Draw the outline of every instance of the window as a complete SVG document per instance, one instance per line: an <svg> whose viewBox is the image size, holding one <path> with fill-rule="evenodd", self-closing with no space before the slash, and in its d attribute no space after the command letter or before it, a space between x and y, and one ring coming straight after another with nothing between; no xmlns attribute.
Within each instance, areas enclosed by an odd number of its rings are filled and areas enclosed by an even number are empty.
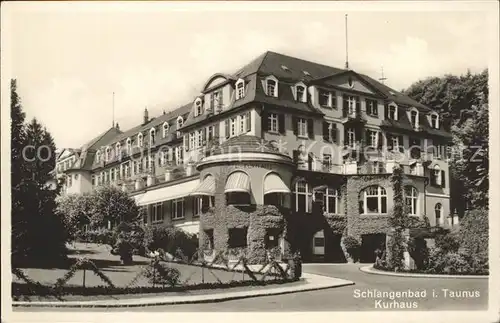
<svg viewBox="0 0 500 323"><path fill-rule="evenodd" d="M96 186L97 182L96 184L96 176L95 175L91 175L91 180L92 186Z"/></svg>
<svg viewBox="0 0 500 323"><path fill-rule="evenodd" d="M202 102L201 98L197 98L195 101L195 106L194 115L195 117L199 116L203 114L203 109Z"/></svg>
<svg viewBox="0 0 500 323"><path fill-rule="evenodd" d="M251 201L250 194L246 192L229 192L227 193L226 194L226 199L227 205L247 205L251 204Z"/></svg>
<svg viewBox="0 0 500 323"><path fill-rule="evenodd" d="M388 107L388 115L387 113L388 119L394 120L397 120L397 106L394 104L389 104Z"/></svg>
<svg viewBox="0 0 500 323"><path fill-rule="evenodd" d="M298 119L298 136L301 137L307 137L308 135L308 124L307 119L299 118Z"/></svg>
<svg viewBox="0 0 500 323"><path fill-rule="evenodd" d="M414 216L417 215L418 197L418 192L415 187L410 186L406 186L405 189L405 205L409 214Z"/></svg>
<svg viewBox="0 0 500 323"><path fill-rule="evenodd" d="M156 132L155 128L152 128L150 131L150 146L154 146L156 137Z"/></svg>
<svg viewBox="0 0 500 323"><path fill-rule="evenodd" d="M193 206L194 212L194 216L198 216L198 215L207 211L210 207L214 206L214 196L200 195L202 196L195 196L193 200L194 205Z"/></svg>
<svg viewBox="0 0 500 323"><path fill-rule="evenodd" d="M368 115L373 116L378 116L378 103L376 100L366 99L366 110Z"/></svg>
<svg viewBox="0 0 500 323"><path fill-rule="evenodd" d="M418 118L418 111L414 110L410 111L410 118L411 124L414 129L418 129L419 125Z"/></svg>
<svg viewBox="0 0 500 323"><path fill-rule="evenodd" d="M230 118L230 135L231 137L236 136L237 132L236 129L237 117L232 117L234 118Z"/></svg>
<svg viewBox="0 0 500 323"><path fill-rule="evenodd" d="M129 178L131 176L130 161L128 161L120 166L122 166L122 171L123 175L125 178Z"/></svg>
<svg viewBox="0 0 500 323"><path fill-rule="evenodd" d="M196 137L195 136L195 132L191 132L189 135L189 149L194 149L196 146L195 141Z"/></svg>
<svg viewBox="0 0 500 323"><path fill-rule="evenodd" d="M211 100L210 103L211 108L215 110L215 109L219 110L222 106L222 92L219 90L211 93L210 100Z"/></svg>
<svg viewBox="0 0 500 323"><path fill-rule="evenodd" d="M268 96L272 96L276 97L278 96L277 91L277 81L276 81L272 79L268 79L266 82L266 92Z"/></svg>
<svg viewBox="0 0 500 323"><path fill-rule="evenodd" d="M163 203L159 202L161 203L157 203L153 204L152 208L151 221L153 223L158 223L163 222L164 218L163 213Z"/></svg>
<svg viewBox="0 0 500 323"><path fill-rule="evenodd" d="M113 168L111 169L110 170L110 181L113 182L115 181L115 172Z"/></svg>
<svg viewBox="0 0 500 323"><path fill-rule="evenodd" d="M270 132L279 132L278 115L276 114L271 113L268 117L268 128Z"/></svg>
<svg viewBox="0 0 500 323"><path fill-rule="evenodd" d="M264 205L274 205L278 207L280 207L284 205L285 195L284 193L280 193L276 192L277 193L269 193L264 195Z"/></svg>
<svg viewBox="0 0 500 323"><path fill-rule="evenodd" d="M242 248L247 247L247 228L229 228L228 231L229 238L228 241L228 247L231 248Z"/></svg>
<svg viewBox="0 0 500 323"><path fill-rule="evenodd" d="M440 226L441 223L442 225L442 205L441 203L437 203L435 206L435 224L436 226Z"/></svg>
<svg viewBox="0 0 500 323"><path fill-rule="evenodd" d="M435 129L439 129L439 119L437 114L431 114L431 118L430 116L431 122L431 127Z"/></svg>
<svg viewBox="0 0 500 323"><path fill-rule="evenodd" d="M323 204L324 212L330 214L338 214L339 195L339 191L340 190L329 187L326 190L325 194L323 196Z"/></svg>
<svg viewBox="0 0 500 323"><path fill-rule="evenodd" d="M335 108L336 108L336 97L334 92L324 91L326 90L320 90L319 93L319 103L322 107Z"/></svg>
<svg viewBox="0 0 500 323"><path fill-rule="evenodd" d="M239 118L239 133L242 134L246 132L246 115L240 115Z"/></svg>
<svg viewBox="0 0 500 323"><path fill-rule="evenodd" d="M331 154L327 154L323 153L322 160L323 165L325 170L329 172L332 166L332 156Z"/></svg>
<svg viewBox="0 0 500 323"><path fill-rule="evenodd" d="M352 117L356 115L356 97L352 96L347 96L347 111L348 115Z"/></svg>
<svg viewBox="0 0 500 323"><path fill-rule="evenodd" d="M442 173L440 168L439 165L435 165L433 170L434 180L436 185L441 186L443 180L441 175Z"/></svg>
<svg viewBox="0 0 500 323"><path fill-rule="evenodd" d="M378 147L378 135L379 135L378 131L368 130L367 133L368 133L368 137L367 140L370 146L373 147Z"/></svg>
<svg viewBox="0 0 500 323"><path fill-rule="evenodd" d="M137 139L138 139L137 141L137 145L138 147L142 147L143 145L143 137L142 133L139 133Z"/></svg>
<svg viewBox="0 0 500 323"><path fill-rule="evenodd" d="M383 187L377 186L369 186L361 192L360 209L360 214L387 214L387 196L386 191Z"/></svg>
<svg viewBox="0 0 500 323"><path fill-rule="evenodd" d="M306 90L305 86L300 85L296 85L295 89L296 91L296 100L299 101L304 102L308 101L305 99L307 98L306 94Z"/></svg>
<svg viewBox="0 0 500 323"><path fill-rule="evenodd" d="M115 151L115 155L119 157L117 158L121 158L121 144L118 142L116 145Z"/></svg>
<svg viewBox="0 0 500 323"><path fill-rule="evenodd" d="M177 119L177 130L179 130L183 125L184 120L183 120L182 116L179 116Z"/></svg>
<svg viewBox="0 0 500 323"><path fill-rule="evenodd" d="M163 137L164 139L167 135L169 130L169 126L168 122L165 122L163 125L162 129L163 131Z"/></svg>
<svg viewBox="0 0 500 323"><path fill-rule="evenodd" d="M175 147L175 152L176 164L179 165L183 164L183 151L182 147Z"/></svg>
<svg viewBox="0 0 500 323"><path fill-rule="evenodd" d="M295 183L295 210L298 212L302 212L306 213L308 212L312 212L312 193L308 184L305 181L301 180Z"/></svg>
<svg viewBox="0 0 500 323"><path fill-rule="evenodd" d="M203 135L204 129L200 129L202 130L198 130L194 133L196 133L196 148L199 148L203 146Z"/></svg>
<svg viewBox="0 0 500 323"><path fill-rule="evenodd" d="M127 149L127 153L130 154L131 154L132 150L131 138L127 138L126 143Z"/></svg>
<svg viewBox="0 0 500 323"><path fill-rule="evenodd" d="M97 151L96 154L96 162L99 163L100 163L101 159L101 155L100 151ZM63 168L67 169L66 164L65 162L64 166L66 166Z"/></svg>
<svg viewBox="0 0 500 323"><path fill-rule="evenodd" d="M238 100L244 97L245 95L245 84L244 80L240 79L236 82L236 100Z"/></svg>
<svg viewBox="0 0 500 323"><path fill-rule="evenodd" d="M210 141L214 138L214 126L209 126L206 128L207 134L207 140Z"/></svg>
<svg viewBox="0 0 500 323"><path fill-rule="evenodd" d="M410 146L409 148L410 150L410 157L413 159L419 159L421 156L421 143L420 139L416 138L410 138L409 142Z"/></svg>
<svg viewBox="0 0 500 323"><path fill-rule="evenodd" d="M111 161L112 159L111 149L110 147L106 147L105 151L106 153L106 161Z"/></svg>
<svg viewBox="0 0 500 323"><path fill-rule="evenodd" d="M184 218L184 199L182 198L178 199L174 199L172 202L172 219L180 219Z"/></svg>
<svg viewBox="0 0 500 323"><path fill-rule="evenodd" d="M350 127L347 131L347 140L346 145L351 148L354 148L355 146L356 140L356 136L355 129L351 128Z"/></svg>

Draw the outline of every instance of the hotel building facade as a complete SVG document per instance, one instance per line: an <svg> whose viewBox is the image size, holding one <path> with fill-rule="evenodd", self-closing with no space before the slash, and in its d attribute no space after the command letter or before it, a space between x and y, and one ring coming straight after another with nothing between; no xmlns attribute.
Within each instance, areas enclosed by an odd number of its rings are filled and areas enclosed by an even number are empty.
<svg viewBox="0 0 500 323"><path fill-rule="evenodd" d="M115 185L130 194L145 211L144 225L171 225L199 235L200 243L207 251L232 250L236 253L246 252L257 263L271 254L282 255L291 250L300 250L304 260L345 261L340 238L350 235L361 241L365 261L372 261L374 249L384 242L390 229L388 222L392 207L393 194L390 178L394 165L400 164L405 174L404 197L410 217L421 223L427 222L432 226L451 226L449 194L449 172L446 154L452 138L439 114L431 109L369 77L351 70L340 69L272 52L265 52L232 75L217 73L207 80L200 93L192 102L151 119L146 109L139 125L126 131L121 131L118 126L111 128L79 149L68 149L61 152L56 165L57 176L64 178L63 194L85 193L100 185Z"/></svg>

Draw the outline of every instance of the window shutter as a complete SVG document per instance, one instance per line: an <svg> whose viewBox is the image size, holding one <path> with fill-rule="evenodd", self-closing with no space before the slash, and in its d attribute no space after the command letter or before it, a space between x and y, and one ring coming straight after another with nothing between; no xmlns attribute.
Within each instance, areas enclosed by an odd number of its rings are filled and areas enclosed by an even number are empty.
<svg viewBox="0 0 500 323"><path fill-rule="evenodd" d="M429 174L430 175L429 177L429 181L431 186L436 186L436 178L434 172L434 170L431 170Z"/></svg>
<svg viewBox="0 0 500 323"><path fill-rule="evenodd" d="M188 135L184 135L183 140L185 142L183 142L185 150L186 151L190 150L189 149L188 142Z"/></svg>
<svg viewBox="0 0 500 323"><path fill-rule="evenodd" d="M361 112L361 105L360 98L358 95L356 98L356 113L358 116Z"/></svg>
<svg viewBox="0 0 500 323"><path fill-rule="evenodd" d="M398 139L398 143L400 147L399 150L400 152L404 152L404 138L401 134Z"/></svg>
<svg viewBox="0 0 500 323"><path fill-rule="evenodd" d="M296 117L292 117L293 127L293 131L294 135L298 135L298 121Z"/></svg>
<svg viewBox="0 0 500 323"><path fill-rule="evenodd" d="M268 119L269 117L268 113L267 113L263 111L261 115L261 126L263 131L268 131L269 129L269 124Z"/></svg>
<svg viewBox="0 0 500 323"><path fill-rule="evenodd" d="M370 130L365 130L365 139L364 141L366 146L371 146L372 144L370 138Z"/></svg>
<svg viewBox="0 0 500 323"><path fill-rule="evenodd" d="M308 158L308 170L312 170L312 165L313 159L311 155L309 153Z"/></svg>
<svg viewBox="0 0 500 323"><path fill-rule="evenodd" d="M285 116L283 114L279 114L278 117L278 122L279 132L283 134L285 134Z"/></svg>
<svg viewBox="0 0 500 323"><path fill-rule="evenodd" d="M378 132L377 136L378 138L378 147L376 147L380 150L382 150L383 146L383 134L382 132Z"/></svg>
<svg viewBox="0 0 500 323"><path fill-rule="evenodd" d="M206 144L207 139L207 135L208 127L203 130L205 131L202 131L202 143L204 147Z"/></svg>
<svg viewBox="0 0 500 323"><path fill-rule="evenodd" d="M231 120L227 119L225 121L225 137L226 139L230 137L230 121Z"/></svg>
<svg viewBox="0 0 500 323"><path fill-rule="evenodd" d="M444 184L446 183L445 176L445 172L443 169L441 172L441 187L444 188L445 188L446 185Z"/></svg>
<svg viewBox="0 0 500 323"><path fill-rule="evenodd" d="M250 132L251 130L251 114L252 113L248 112L246 114L246 132Z"/></svg>
<svg viewBox="0 0 500 323"><path fill-rule="evenodd" d="M330 124L328 122L324 121L323 122L323 140L328 141L330 141L330 128L329 130Z"/></svg>
<svg viewBox="0 0 500 323"><path fill-rule="evenodd" d="M219 136L219 131L220 125L221 124L217 123L213 126L213 134L214 138L218 140Z"/></svg>
<svg viewBox="0 0 500 323"><path fill-rule="evenodd" d="M344 94L343 96L342 107L343 117L347 117L348 111L348 106L347 95Z"/></svg>
<svg viewBox="0 0 500 323"><path fill-rule="evenodd" d="M388 118L389 114L389 108L387 103L385 103L384 106L384 119L390 119Z"/></svg>
<svg viewBox="0 0 500 323"><path fill-rule="evenodd" d="M293 150L293 159L294 163L297 163L298 161L299 153L301 153L297 150Z"/></svg>
<svg viewBox="0 0 500 323"><path fill-rule="evenodd" d="M314 120L312 119L307 119L307 124L308 134L309 138L313 139L314 137Z"/></svg>

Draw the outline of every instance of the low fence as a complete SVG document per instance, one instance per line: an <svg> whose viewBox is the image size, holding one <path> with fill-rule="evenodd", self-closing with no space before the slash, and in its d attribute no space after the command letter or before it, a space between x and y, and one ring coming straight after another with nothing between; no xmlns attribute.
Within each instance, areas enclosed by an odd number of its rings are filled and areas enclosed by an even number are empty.
<svg viewBox="0 0 500 323"><path fill-rule="evenodd" d="M136 265L109 269L99 268L96 262L87 258L80 258L70 267L66 273L50 284L38 282L30 278L21 269L15 268L11 271L18 281L13 282L12 294L14 299L29 295L52 297L63 301L64 295L101 295L174 292L203 289L215 289L242 286L255 286L271 284L279 284L296 281L300 278L301 270L300 261L280 262L270 257L263 264L255 265L249 265L248 260L243 253L236 258L225 252L212 253L205 257L206 252L199 250L190 258L186 257L179 249L173 256L160 249L153 252L147 251L150 258L140 266Z"/></svg>

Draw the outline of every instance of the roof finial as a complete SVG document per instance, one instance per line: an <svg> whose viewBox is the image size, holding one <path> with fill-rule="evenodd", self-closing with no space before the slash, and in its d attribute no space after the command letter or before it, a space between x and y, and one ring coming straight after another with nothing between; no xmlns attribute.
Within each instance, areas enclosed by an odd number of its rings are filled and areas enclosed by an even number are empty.
<svg viewBox="0 0 500 323"><path fill-rule="evenodd" d="M115 124L114 119L115 101L115 94L113 90L112 95L112 128Z"/></svg>

